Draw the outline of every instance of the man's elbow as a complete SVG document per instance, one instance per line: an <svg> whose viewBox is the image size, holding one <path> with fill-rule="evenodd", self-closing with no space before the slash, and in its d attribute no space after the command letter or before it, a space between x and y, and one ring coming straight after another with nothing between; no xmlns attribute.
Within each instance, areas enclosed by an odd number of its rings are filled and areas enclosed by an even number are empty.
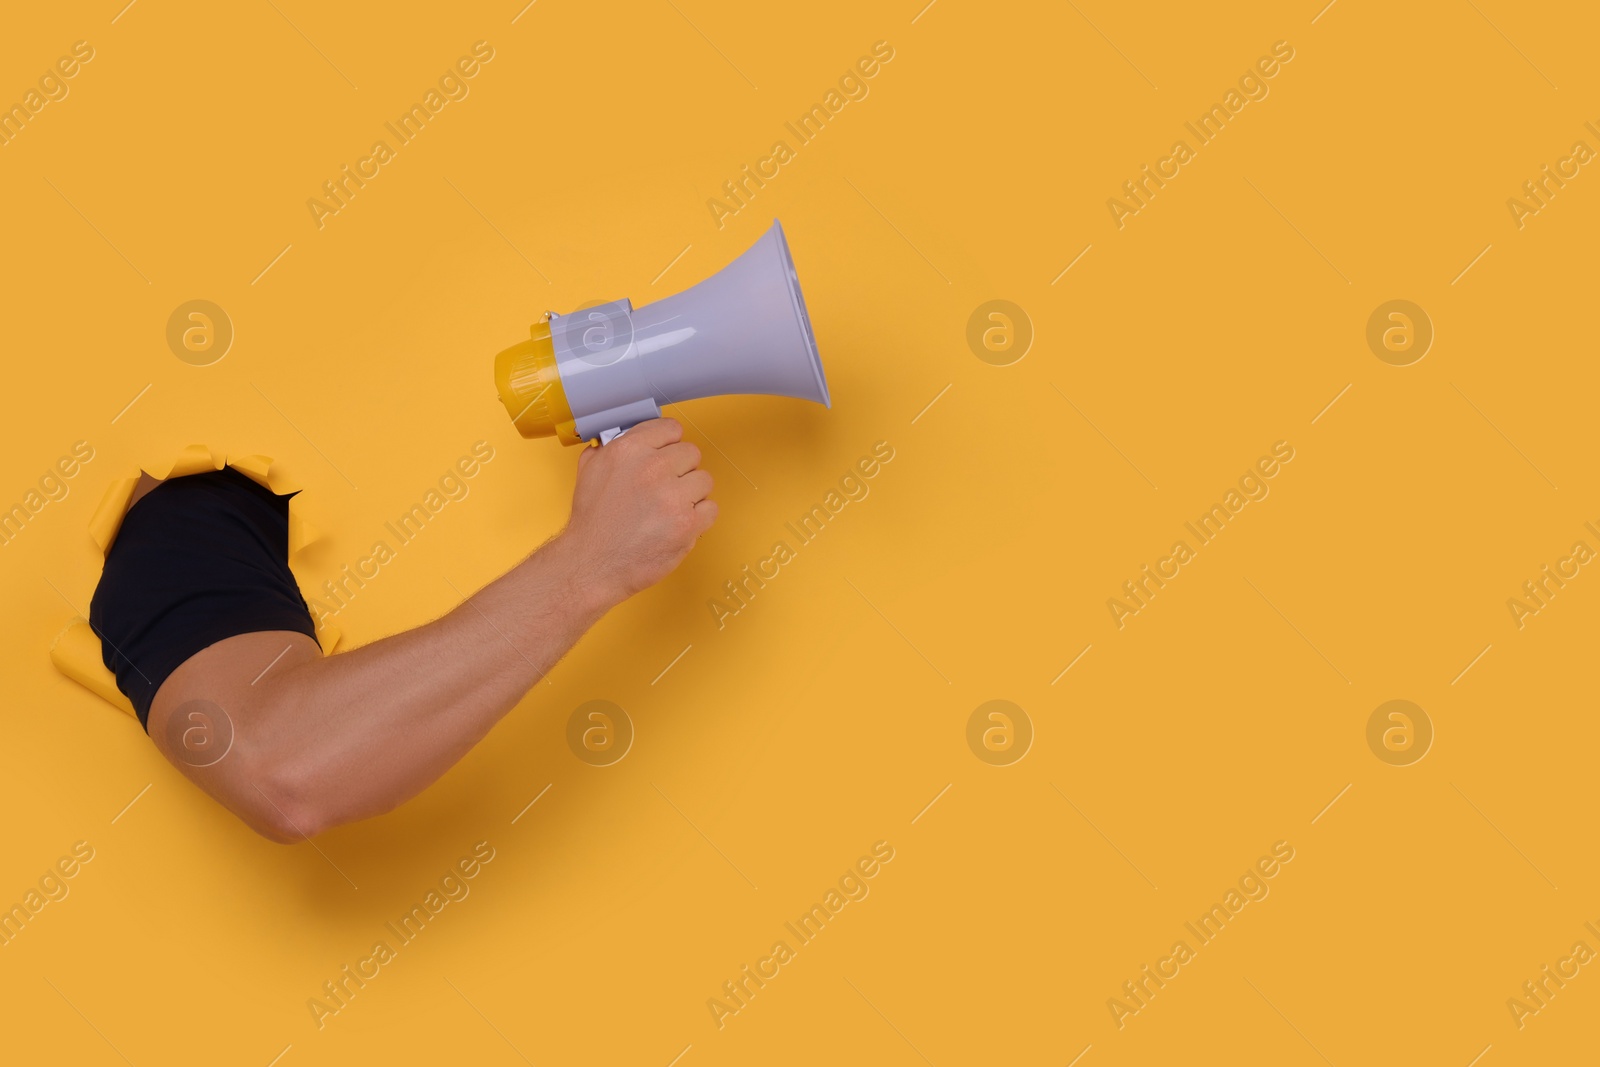
<svg viewBox="0 0 1600 1067"><path fill-rule="evenodd" d="M252 802L242 815L246 823L260 835L276 843L293 844L315 837L336 825L325 789L320 789L298 767L291 764L281 764L265 768L251 783Z"/></svg>
<svg viewBox="0 0 1600 1067"><path fill-rule="evenodd" d="M277 844L290 845L306 841L321 831L317 828L307 825L305 821L287 818L279 813L270 811L256 811L241 815L242 821L263 838Z"/></svg>

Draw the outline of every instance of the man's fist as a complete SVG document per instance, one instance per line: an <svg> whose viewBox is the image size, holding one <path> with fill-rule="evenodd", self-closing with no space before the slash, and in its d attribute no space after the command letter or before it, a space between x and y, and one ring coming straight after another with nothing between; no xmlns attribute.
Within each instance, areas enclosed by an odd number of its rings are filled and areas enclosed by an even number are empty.
<svg viewBox="0 0 1600 1067"><path fill-rule="evenodd" d="M586 564L583 570L619 601L653 585L674 570L717 516L717 504L709 498L713 485L710 474L699 468L701 452L693 443L682 441L682 427L675 419L663 418L641 423L603 447L586 447L580 455L571 516L565 534Z"/></svg>

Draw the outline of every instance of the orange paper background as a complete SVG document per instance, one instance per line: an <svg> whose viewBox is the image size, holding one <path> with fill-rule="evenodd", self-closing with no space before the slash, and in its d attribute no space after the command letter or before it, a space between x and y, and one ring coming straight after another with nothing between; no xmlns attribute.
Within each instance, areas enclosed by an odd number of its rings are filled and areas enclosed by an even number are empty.
<svg viewBox="0 0 1600 1067"><path fill-rule="evenodd" d="M1600 480L1592 470L1594 242L1600 185L1587 166L1520 220L1506 204L1600 126L1592 10L1504 3L1145 5L563 3L371 7L112 2L11 11L0 39L0 103L23 98L78 40L94 54L0 151L7 409L0 430L0 507L20 503L80 440L94 456L0 548L6 692L0 904L19 903L78 841L94 854L0 951L9 1059L82 1063L935 1063L1543 1064L1576 1062L1594 1043L1600 984L1585 966L1521 1026L1506 1004L1583 942L1600 951L1600 866L1590 845L1598 579L1585 566L1521 625L1506 603L1583 541L1600 550ZM260 840L168 766L134 723L50 668L50 640L92 595L99 561L85 528L105 486L192 443L284 461L325 538L298 566L312 590L357 560L479 440L495 457L336 617L352 645L438 617L561 527L576 453L516 436L492 392L489 361L543 311L627 296L640 305L711 275L778 217L789 235L833 394L833 410L772 398L707 399L680 410L717 480L722 519L673 577L610 614L455 771L397 812L290 848ZM318 221L307 205L480 40L494 56L339 212ZM895 457L737 615L719 622L709 605L881 441ZM1280 441L1294 457L1122 627L1107 606ZM308 1006L481 841L495 858L334 1015ZM1135 1014L1107 1007L1280 841L1294 857ZM635 738L620 763L588 766L567 745L569 716L591 699L624 708ZM1421 307L1435 334L1421 361L1394 367L1368 349L1368 317L1396 298ZM198 367L168 348L168 317L195 298L222 307L235 333L225 357ZM1413 701L1434 731L1421 761L1392 766L1367 745L1368 718L1387 700ZM997 767L968 747L968 719L992 699L1022 708L1033 735L1022 759ZM894 854L810 944L785 930L880 841ZM1293 54L1208 145L1186 130L1279 43ZM881 41L893 54L808 144L786 130ZM1020 307L1033 336L1024 356L969 346L969 319L992 299ZM1120 227L1106 202L1184 139L1194 156ZM707 1006L782 939L795 956L732 1016ZM793 155L735 214L706 203L781 140Z"/></svg>

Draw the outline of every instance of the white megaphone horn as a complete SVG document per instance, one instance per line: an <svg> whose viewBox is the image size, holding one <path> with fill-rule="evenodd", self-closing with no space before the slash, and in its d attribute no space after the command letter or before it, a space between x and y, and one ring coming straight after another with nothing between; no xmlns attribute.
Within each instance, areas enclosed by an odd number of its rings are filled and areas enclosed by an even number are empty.
<svg viewBox="0 0 1600 1067"><path fill-rule="evenodd" d="M793 397L832 406L797 276L781 225L776 221L759 241L720 272L685 291L635 310L627 298L562 315L549 313L531 328L531 338L501 352L494 363L498 395L523 437L555 436L568 445L598 439L603 445L640 422L659 417L661 405L723 394L759 394Z"/></svg>

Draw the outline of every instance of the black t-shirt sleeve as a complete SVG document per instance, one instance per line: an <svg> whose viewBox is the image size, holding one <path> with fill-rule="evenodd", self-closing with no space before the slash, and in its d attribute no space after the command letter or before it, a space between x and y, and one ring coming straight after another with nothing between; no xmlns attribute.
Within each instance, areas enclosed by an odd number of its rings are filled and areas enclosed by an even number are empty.
<svg viewBox="0 0 1600 1067"><path fill-rule="evenodd" d="M275 630L301 632L315 639L315 627L288 565L288 495L278 495L230 467L165 481L140 499L124 517L91 604L89 624L102 641L102 657L148 732L149 707L163 681L187 659L210 645L239 634Z"/></svg>

